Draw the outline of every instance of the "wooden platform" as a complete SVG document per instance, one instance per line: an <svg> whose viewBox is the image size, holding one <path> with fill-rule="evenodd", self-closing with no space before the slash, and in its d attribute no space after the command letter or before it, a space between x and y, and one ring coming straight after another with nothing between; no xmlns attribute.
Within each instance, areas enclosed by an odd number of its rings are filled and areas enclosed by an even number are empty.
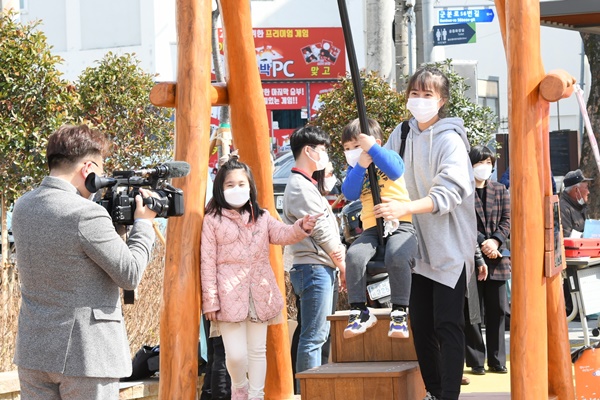
<svg viewBox="0 0 600 400"><path fill-rule="evenodd" d="M417 358L409 322L410 337L407 339L392 339L387 336L389 325L391 309L369 309L377 317L378 323L363 334L347 339L343 338L343 332L347 325L348 320L349 310L343 311L338 311L333 315L328 317L331 324L332 362L357 362L380 361L416 361Z"/></svg>
<svg viewBox="0 0 600 400"><path fill-rule="evenodd" d="M417 363L413 361L402 362L398 361L386 362L332 363L296 374L301 383L302 400L333 400L398 399L422 399L426 394L424 386Z"/></svg>

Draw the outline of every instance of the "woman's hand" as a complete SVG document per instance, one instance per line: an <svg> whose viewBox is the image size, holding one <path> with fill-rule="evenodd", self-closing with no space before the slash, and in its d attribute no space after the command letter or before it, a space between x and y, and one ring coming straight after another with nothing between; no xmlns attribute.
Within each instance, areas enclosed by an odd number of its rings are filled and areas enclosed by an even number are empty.
<svg viewBox="0 0 600 400"><path fill-rule="evenodd" d="M495 239L493 237L482 242L481 247L481 251L489 258L496 258L502 255L498 252L499 242Z"/></svg>
<svg viewBox="0 0 600 400"><path fill-rule="evenodd" d="M487 279L488 273L488 268L486 264L482 265L483 266L478 267L478 274L477 278L479 281L483 281Z"/></svg>
<svg viewBox="0 0 600 400"><path fill-rule="evenodd" d="M374 206L374 214L376 218L382 218L385 220L389 220L398 219L410 213L409 206L410 203L406 202L401 202L385 197L381 197L382 203Z"/></svg>
<svg viewBox="0 0 600 400"><path fill-rule="evenodd" d="M204 313L205 318L210 321L216 321L216 311L212 311L214 312L208 312Z"/></svg>

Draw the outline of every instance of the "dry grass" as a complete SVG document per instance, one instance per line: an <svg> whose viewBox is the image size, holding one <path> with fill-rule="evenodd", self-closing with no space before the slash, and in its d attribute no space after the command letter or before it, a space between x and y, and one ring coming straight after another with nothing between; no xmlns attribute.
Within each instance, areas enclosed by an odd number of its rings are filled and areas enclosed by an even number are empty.
<svg viewBox="0 0 600 400"><path fill-rule="evenodd" d="M0 372L15 370L17 366L12 363L14 353L17 326L18 311L20 306L20 293L16 268L13 263L9 263L2 267L0 305L0 339L2 344L0 347Z"/></svg>

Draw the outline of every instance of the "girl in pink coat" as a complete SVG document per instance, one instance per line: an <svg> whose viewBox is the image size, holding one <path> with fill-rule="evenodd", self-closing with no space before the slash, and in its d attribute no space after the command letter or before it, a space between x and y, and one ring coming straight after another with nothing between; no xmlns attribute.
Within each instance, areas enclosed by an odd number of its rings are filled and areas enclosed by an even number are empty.
<svg viewBox="0 0 600 400"><path fill-rule="evenodd" d="M292 225L287 225L272 217L266 210L260 209L257 200L257 191L251 171L247 165L238 161L236 156L219 168L214 182L212 199L207 206L202 230L201 259L202 304L205 317L211 322L211 336L222 335L226 356L226 366L232 380L232 400L263 399L266 370L266 338L268 325L283 322L281 316L284 302L269 261L269 244L287 245L300 241L311 233L319 216L306 216Z"/></svg>

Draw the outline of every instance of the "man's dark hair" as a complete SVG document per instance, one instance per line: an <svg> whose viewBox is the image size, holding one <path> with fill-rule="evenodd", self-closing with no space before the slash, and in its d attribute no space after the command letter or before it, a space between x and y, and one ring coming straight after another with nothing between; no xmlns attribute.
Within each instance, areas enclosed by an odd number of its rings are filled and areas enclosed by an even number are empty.
<svg viewBox="0 0 600 400"><path fill-rule="evenodd" d="M344 127L342 133L342 144L346 143L353 140L357 140L361 132L361 128L359 118L355 119ZM372 135L376 139L383 141L383 131L378 122L374 119L368 118L368 127L369 131L368 134Z"/></svg>
<svg viewBox="0 0 600 400"><path fill-rule="evenodd" d="M470 160L472 165L490 158L493 166L495 166L496 156L488 147L481 145L476 145L471 148L469 154Z"/></svg>
<svg viewBox="0 0 600 400"><path fill-rule="evenodd" d="M330 139L329 134L324 131L320 128L313 126L307 126L296 129L290 137L290 146L294 156L294 159L297 159L303 148L308 145L314 147L322 145L329 147L330 143Z"/></svg>
<svg viewBox="0 0 600 400"><path fill-rule="evenodd" d="M75 125L64 125L49 136L46 151L46 155L48 166L50 170L66 166L71 166L82 158L91 155L99 155L104 158L107 154L110 146L108 139L99 130L93 129L85 125L73 126Z"/></svg>

